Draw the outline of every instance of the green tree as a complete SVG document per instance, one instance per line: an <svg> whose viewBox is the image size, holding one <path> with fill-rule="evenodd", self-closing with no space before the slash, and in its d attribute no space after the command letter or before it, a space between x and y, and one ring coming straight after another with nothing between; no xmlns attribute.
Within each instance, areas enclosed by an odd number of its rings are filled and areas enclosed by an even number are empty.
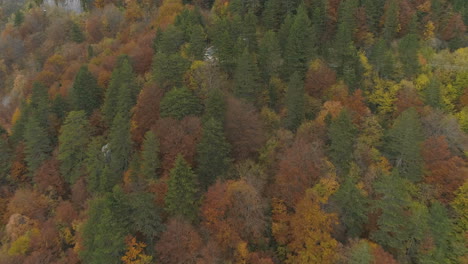
<svg viewBox="0 0 468 264"><path fill-rule="evenodd" d="M409 230L409 225L408 221L400 221L403 219L409 220L407 208L411 205L410 189L411 184L399 176L397 171L396 171L390 175L381 175L375 183L374 190L380 195L380 199L375 201L374 210L379 210L381 214L378 220L378 229L371 233L370 237L379 244L386 248L401 254L405 251L407 242L412 239Z"/></svg>
<svg viewBox="0 0 468 264"><path fill-rule="evenodd" d="M249 12L243 17L242 28L242 32L241 36L247 47L250 52L255 52L257 49L257 39L256 32L257 18L255 14L251 12Z"/></svg>
<svg viewBox="0 0 468 264"><path fill-rule="evenodd" d="M158 171L161 167L161 163L159 155L160 155L160 149L159 142L156 136L152 131L148 131L145 135L143 143L143 147L141 153L141 161L140 170L141 174L145 180L156 180L158 177Z"/></svg>
<svg viewBox="0 0 468 264"><path fill-rule="evenodd" d="M197 146L197 163L198 165L197 172L199 179L200 187L205 190L216 181L216 179L225 175L228 170L230 162L229 153L230 155L230 146L225 137L223 127L221 123L212 118L211 118L205 122L203 128L203 135L201 140Z"/></svg>
<svg viewBox="0 0 468 264"><path fill-rule="evenodd" d="M264 83L268 83L271 77L278 75L281 65L282 61L281 54L281 49L275 32L271 31L267 31L264 36L259 46L258 62L262 78Z"/></svg>
<svg viewBox="0 0 468 264"><path fill-rule="evenodd" d="M70 99L73 110L77 111L84 110L89 117L95 109L99 107L101 103L101 99L102 91L93 75L89 72L88 67L84 65L80 69L77 74L73 85L70 91ZM108 89L113 89L109 87Z"/></svg>
<svg viewBox="0 0 468 264"><path fill-rule="evenodd" d="M69 184L74 184L79 177L83 175L83 167L86 156L86 151L88 143L89 143L90 131L89 125L84 111L71 111L68 115L61 128L59 139L58 159L60 162L60 171L62 175Z"/></svg>
<svg viewBox="0 0 468 264"><path fill-rule="evenodd" d="M194 221L197 216L197 195L198 189L197 187L196 176L189 165L180 154L177 157L173 168L170 172L170 178L168 184L168 190L165 199L166 209L171 216L180 216L190 221Z"/></svg>
<svg viewBox="0 0 468 264"><path fill-rule="evenodd" d="M203 119L204 123L205 122L211 118L212 118L222 124L224 124L225 115L226 109L226 104L224 95L221 89L215 88L208 91L207 97L205 100L205 109Z"/></svg>
<svg viewBox="0 0 468 264"><path fill-rule="evenodd" d="M370 62L373 64L374 68L379 74L380 76L388 79L394 76L395 71L394 66L396 64L391 48L385 40L381 37L376 43L372 49L371 54L369 58Z"/></svg>
<svg viewBox="0 0 468 264"><path fill-rule="evenodd" d="M153 76L157 84L161 87L167 90L173 87L177 87L182 85L183 77L184 73L188 70L190 66L190 62L179 54L177 53L171 54L159 52L155 54L153 61Z"/></svg>
<svg viewBox="0 0 468 264"><path fill-rule="evenodd" d="M123 173L128 167L131 155L132 148L132 144L130 130L130 121L127 113L123 113L119 112L114 119L109 135L110 160L109 165L109 170L106 176L106 182L105 186L111 188L121 180Z"/></svg>
<svg viewBox="0 0 468 264"><path fill-rule="evenodd" d="M403 71L407 77L411 77L418 73L419 66L418 51L419 47L418 36L414 33L410 33L403 37L400 41L398 47L399 54L399 58L402 63Z"/></svg>
<svg viewBox="0 0 468 264"><path fill-rule="evenodd" d="M348 172L350 164L353 158L354 142L357 135L357 130L355 126L352 122L351 116L348 111L345 109L340 112L340 114L334 119L333 119L328 130L328 136L330 140L329 154L332 161L341 175L346 175Z"/></svg>
<svg viewBox="0 0 468 264"><path fill-rule="evenodd" d="M52 153L53 148L52 144L48 135L47 130L40 122L39 118L35 115L31 115L27 122L25 126L24 136L25 146L25 160L27 164L29 173L33 174L47 158L49 158L51 151Z"/></svg>
<svg viewBox="0 0 468 264"><path fill-rule="evenodd" d="M9 172L11 164L12 152L8 139L6 135L0 134L0 183L4 184L7 176ZM0 129L4 129L1 127L0 125Z"/></svg>
<svg viewBox="0 0 468 264"><path fill-rule="evenodd" d="M296 71L291 77L287 87L286 96L286 101L287 115L285 120L285 124L288 129L295 131L299 127L303 120L305 112L304 111L305 104L304 89L304 85L303 81L300 76Z"/></svg>
<svg viewBox="0 0 468 264"><path fill-rule="evenodd" d="M127 195L127 197L129 208L128 220L129 226L130 231L135 234L142 234L148 245L153 245L154 240L157 234L161 232L163 227L162 222L160 215L160 211L157 207L154 201L155 199L153 194L145 192L135 192Z"/></svg>
<svg viewBox="0 0 468 264"><path fill-rule="evenodd" d="M246 48L240 57L239 57L236 68L234 78L235 87L234 88L234 94L238 97L246 100L250 102L255 102L258 97L259 93L259 74L256 62L256 56L248 51Z"/></svg>
<svg viewBox="0 0 468 264"><path fill-rule="evenodd" d="M346 228L347 232L347 237L359 237L362 232L367 221L367 216L369 201L367 197L365 196L364 191L357 186L359 178L359 169L356 164L352 163L349 174L344 180L337 192L334 194L333 199L338 205L340 219Z"/></svg>
<svg viewBox="0 0 468 264"><path fill-rule="evenodd" d="M315 37L311 29L311 22L308 16L306 9L302 4L298 9L295 17L289 31L284 53L284 59L283 72L286 79L288 79L295 72L299 73L301 77L305 74L308 68L309 61L313 54L314 47L313 42Z"/></svg>
<svg viewBox="0 0 468 264"><path fill-rule="evenodd" d="M120 259L125 251L125 237L128 233L126 219L129 213L121 214L127 207L123 202L121 190L116 189L114 193L109 193L101 197L97 197L91 201L88 211L88 218L82 227L81 233L83 240L83 248L80 252L80 256L85 263L94 264L103 264L101 263L116 264L121 263Z"/></svg>
<svg viewBox="0 0 468 264"><path fill-rule="evenodd" d="M105 99L102 108L102 113L107 124L112 124L114 118L118 112L129 113L136 101L139 90L135 80L135 76L131 65L129 59L126 55L123 55L118 58L117 64L112 73L110 82L105 95Z"/></svg>
<svg viewBox="0 0 468 264"><path fill-rule="evenodd" d="M388 42L389 42L395 37L398 30L398 26L399 22L398 20L399 16L399 12L398 1L396 0L391 0L389 6L385 12L384 17L385 17L383 29L383 38Z"/></svg>
<svg viewBox="0 0 468 264"><path fill-rule="evenodd" d="M206 34L204 31L203 27L200 25L194 25L192 28L190 35L190 38L188 50L188 54L196 60L203 60L205 51L206 43Z"/></svg>
<svg viewBox="0 0 468 264"><path fill-rule="evenodd" d="M108 168L108 158L110 154L103 137L94 137L90 142L87 148L86 153L85 165L87 174L88 191L91 193L95 193L104 192L105 190L104 186L100 183L103 178L105 172Z"/></svg>
<svg viewBox="0 0 468 264"><path fill-rule="evenodd" d="M185 116L194 115L196 116L201 114L203 109L199 98L192 93L187 87L183 87L181 88L174 88L165 94L160 104L160 113L161 117L171 117L180 120L184 118Z"/></svg>
<svg viewBox="0 0 468 264"><path fill-rule="evenodd" d="M390 158L393 162L395 166L399 171L401 176L412 181L419 181L421 177L423 163L421 155L421 145L424 138L422 127L418 114L414 108L411 108L404 111L395 121L392 127L388 131L386 138L386 150Z"/></svg>
<svg viewBox="0 0 468 264"><path fill-rule="evenodd" d="M14 18L14 26L17 27L21 26L21 25L24 21L24 15L22 11L20 10L22 9L18 9L15 13Z"/></svg>
<svg viewBox="0 0 468 264"><path fill-rule="evenodd" d="M442 104L441 91L440 92L441 83L436 78L432 78L429 83L425 91L425 100L426 104L431 106L434 108L441 108Z"/></svg>
<svg viewBox="0 0 468 264"><path fill-rule="evenodd" d="M71 29L70 34L71 40L77 43L82 43L85 39L85 38L82 31L79 26L75 22L71 22Z"/></svg>
<svg viewBox="0 0 468 264"><path fill-rule="evenodd" d="M284 7L284 2L280 0L267 0L265 3L265 7L263 12L262 14L262 18L263 24L267 29L275 31L279 30L279 29L285 18L287 13L286 14L287 10Z"/></svg>

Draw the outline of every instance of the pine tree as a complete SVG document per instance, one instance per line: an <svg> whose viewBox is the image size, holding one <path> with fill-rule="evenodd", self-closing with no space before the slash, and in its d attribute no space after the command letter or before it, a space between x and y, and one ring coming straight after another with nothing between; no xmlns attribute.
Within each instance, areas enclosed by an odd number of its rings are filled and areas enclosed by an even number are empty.
<svg viewBox="0 0 468 264"><path fill-rule="evenodd" d="M314 47L310 44L316 37L312 35L311 26L311 22L308 16L306 8L304 6L300 6L297 11L297 13L291 26L285 47L284 58L283 73L286 80L295 72L296 72L302 76L306 73L309 61L312 56Z"/></svg>
<svg viewBox="0 0 468 264"><path fill-rule="evenodd" d="M197 216L197 194L198 190L196 181L196 177L189 165L180 154L177 157L173 168L170 172L170 178L168 184L168 190L165 199L166 209L171 216L180 216L189 221L194 221Z"/></svg>
<svg viewBox="0 0 468 264"><path fill-rule="evenodd" d="M259 51L258 62L261 73L262 78L264 83L268 83L271 77L278 75L281 65L282 61L281 55L281 51L278 40L275 33L273 31L269 31L265 33L265 34L259 46Z"/></svg>
<svg viewBox="0 0 468 264"><path fill-rule="evenodd" d="M145 180L154 180L158 179L158 172L157 170L161 168L161 163L159 155L160 153L159 142L156 135L151 131L146 132L141 153L141 161L140 170L141 174Z"/></svg>
<svg viewBox="0 0 468 264"><path fill-rule="evenodd" d="M83 175L83 163L86 157L86 152L87 144L89 143L90 131L89 125L84 111L71 111L68 115L61 128L59 139L59 152L57 157L60 162L60 170L61 174L69 184L74 184L79 177Z"/></svg>
<svg viewBox="0 0 468 264"><path fill-rule="evenodd" d="M296 71L291 77L287 87L286 96L286 102L287 114L285 122L286 127L294 132L300 125L304 117L304 108L305 104L304 95L304 84L299 74Z"/></svg>
<svg viewBox="0 0 468 264"><path fill-rule="evenodd" d="M331 123L328 131L328 135L330 140L329 154L332 161L341 175L346 175L348 172L350 164L353 158L354 141L357 135L357 130L355 126L352 122L351 117L348 111L344 109L340 113Z"/></svg>
<svg viewBox="0 0 468 264"><path fill-rule="evenodd" d="M180 120L187 116L192 115L196 116L201 114L203 109L200 100L197 96L193 95L191 91L185 87L180 88L174 88L165 94L160 104L160 113L161 117L171 117Z"/></svg>
<svg viewBox="0 0 468 264"><path fill-rule="evenodd" d="M33 174L47 158L49 158L50 154L53 149L53 147L47 132L47 130L40 122L40 120L37 115L31 115L27 122L25 126L24 136L25 146L25 160L27 164L29 173Z"/></svg>
<svg viewBox="0 0 468 264"><path fill-rule="evenodd" d="M422 169L423 163L421 155L421 145L424 138L422 127L418 114L414 108L411 108L404 111L396 120L386 136L386 141L387 143L386 148L388 155L398 169L402 177L414 181L420 180L422 173Z"/></svg>
<svg viewBox="0 0 468 264"><path fill-rule="evenodd" d="M367 214L369 202L367 197L364 195L364 191L357 186L359 178L359 169L356 164L352 163L349 174L344 180L337 192L334 194L333 199L337 204L339 208L340 221L343 223L347 230L347 237L359 237L364 228L364 225L367 221Z"/></svg>
<svg viewBox="0 0 468 264"><path fill-rule="evenodd" d="M101 97L102 93L101 89L98 85L97 81L94 77L89 71L87 66L82 66L79 71L76 77L73 85L70 91L70 99L73 110L77 111L84 110L89 117L94 110L100 106L101 102Z"/></svg>
<svg viewBox="0 0 468 264"><path fill-rule="evenodd" d="M225 137L223 128L221 123L212 118L211 118L205 122L203 128L203 135L201 140L197 147L197 162L198 166L197 173L199 177L200 187L205 190L219 178L225 175L229 167L230 161L229 157L230 151L230 146Z"/></svg>
<svg viewBox="0 0 468 264"><path fill-rule="evenodd" d="M236 68L234 78L235 87L234 90L234 94L238 97L246 100L251 102L255 102L258 97L259 93L259 75L257 66L254 54L249 53L248 49L245 49L241 56L239 57Z"/></svg>

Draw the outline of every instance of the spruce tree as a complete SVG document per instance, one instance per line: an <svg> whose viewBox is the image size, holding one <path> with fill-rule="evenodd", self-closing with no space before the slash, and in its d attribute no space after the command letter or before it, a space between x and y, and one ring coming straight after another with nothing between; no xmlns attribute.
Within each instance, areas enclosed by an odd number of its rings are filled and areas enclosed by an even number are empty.
<svg viewBox="0 0 468 264"><path fill-rule="evenodd" d="M290 29L285 48L284 57L283 73L286 80L295 72L303 76L306 72L308 68L308 64L313 54L313 46L311 42L316 37L312 35L311 26L311 22L308 16L306 8L302 5L298 9L298 10Z"/></svg>
<svg viewBox="0 0 468 264"><path fill-rule="evenodd" d="M99 107L101 103L101 99L102 91L93 75L89 72L88 67L84 65L80 69L77 75L76 75L74 83L70 91L70 99L73 110L77 111L84 110L89 117L95 109Z"/></svg>
<svg viewBox="0 0 468 264"><path fill-rule="evenodd" d="M164 89L168 90L173 87L177 87L182 85L183 78L183 74L188 70L190 66L190 62L179 54L177 53L171 54L159 52L154 55L153 61L153 76L157 84Z"/></svg>
<svg viewBox="0 0 468 264"><path fill-rule="evenodd" d="M399 58L402 63L403 71L407 77L411 77L418 73L418 70L420 66L418 61L418 51L419 47L418 36L413 33L408 34L400 40L398 47L399 54Z"/></svg>
<svg viewBox="0 0 468 264"><path fill-rule="evenodd" d="M247 47L250 52L255 52L257 49L257 42L256 31L257 19L254 13L250 12L243 17L242 36L241 36Z"/></svg>
<svg viewBox="0 0 468 264"><path fill-rule="evenodd" d="M441 100L442 100L441 96L441 92L440 90L441 84L436 78L432 78L430 81L428 86L425 91L425 100L426 104L431 106L434 108L441 108L442 104Z"/></svg>
<svg viewBox="0 0 468 264"><path fill-rule="evenodd" d="M180 88L174 88L165 94L160 104L160 113L161 117L171 117L180 120L187 116L192 115L196 116L201 114L203 109L199 98L192 93L188 88L184 87Z"/></svg>
<svg viewBox="0 0 468 264"><path fill-rule="evenodd" d="M264 5L265 7L262 14L262 20L263 24L267 29L275 31L279 30L284 19L285 19L287 10L284 7L283 1L279 0L267 0Z"/></svg>
<svg viewBox="0 0 468 264"><path fill-rule="evenodd" d="M390 3L384 15L385 18L383 30L383 38L388 42L390 42L395 36L397 32L398 28L399 9L397 0L390 0Z"/></svg>
<svg viewBox="0 0 468 264"><path fill-rule="evenodd" d="M176 159L174 166L170 172L170 176L168 184L168 190L165 197L166 209L171 216L179 216L189 221L194 221L197 216L197 194L198 190L197 186L196 177L189 164L185 160L182 155L179 154Z"/></svg>
<svg viewBox="0 0 468 264"><path fill-rule="evenodd" d="M189 43L188 52L191 57L196 60L202 60L204 59L204 55L206 44L206 35L202 26L200 25L194 25L192 28L190 35L190 39Z"/></svg>
<svg viewBox="0 0 468 264"><path fill-rule="evenodd" d="M230 146L224 135L224 130L222 124L211 117L210 119L205 122L203 128L203 135L201 140L197 147L197 161L198 167L197 172L199 179L200 187L205 190L219 178L225 175L229 167L230 161L229 157L230 151Z"/></svg>
<svg viewBox="0 0 468 264"><path fill-rule="evenodd" d="M212 118L222 124L224 124L225 115L226 109L226 105L224 95L221 89L215 88L214 88L209 91L208 92L207 97L205 100L205 109L203 117L203 121L205 122L211 118Z"/></svg>
<svg viewBox="0 0 468 264"><path fill-rule="evenodd" d="M9 144L7 136L3 134L0 134L0 183L5 185L5 181L10 169L11 163L12 154L12 150L10 144ZM0 129L4 129L1 127L0 125Z"/></svg>
<svg viewBox="0 0 468 264"><path fill-rule="evenodd" d="M161 168L161 163L159 155L160 153L159 142L156 136L152 131L148 131L145 135L143 143L143 147L141 153L141 159L140 172L144 179L148 181L149 180L154 180L158 179L158 172L157 170Z"/></svg>
<svg viewBox="0 0 468 264"><path fill-rule="evenodd" d="M58 159L60 162L60 170L61 174L69 184L74 184L79 177L83 175L83 167L86 156L86 151L88 143L89 143L90 131L89 125L84 111L71 111L68 115L61 128L59 139Z"/></svg>
<svg viewBox="0 0 468 264"><path fill-rule="evenodd" d="M128 206L122 202L121 194L108 193L102 197L97 197L91 201L88 211L88 217L81 230L81 235L83 239L83 248L80 252L82 260L90 264L102 264L100 263L116 264L121 263L121 257L125 250L125 237L128 232L126 218L128 218L129 212L122 214L119 212L127 211Z"/></svg>
<svg viewBox="0 0 468 264"><path fill-rule="evenodd" d="M345 177L338 190L333 196L333 200L338 204L340 219L346 228L347 237L359 237L364 229L364 225L367 221L367 214L369 202L368 198L365 196L364 191L357 186L359 179L359 169L356 164L352 163L350 170L349 175Z"/></svg>
<svg viewBox="0 0 468 264"><path fill-rule="evenodd" d="M255 58L255 55L251 54L246 48L240 57L239 57L236 68L234 78L235 87L234 88L234 94L238 97L250 102L255 102L258 97L259 93L259 74Z"/></svg>
<svg viewBox="0 0 468 264"><path fill-rule="evenodd" d="M128 167L131 155L132 148L132 144L130 132L130 125L129 114L125 113L119 112L114 119L112 126L110 130L109 136L110 158L108 175L110 178L106 180L108 184L107 186L111 188L121 180L122 174Z"/></svg>
<svg viewBox="0 0 468 264"><path fill-rule="evenodd" d="M281 55L281 51L278 40L276 35L273 31L269 31L265 33L265 34L259 46L258 62L263 82L267 84L270 80L271 77L278 75L281 65L282 61Z"/></svg>
<svg viewBox="0 0 468 264"><path fill-rule="evenodd" d="M102 108L102 112L104 119L108 124L112 124L112 123L117 112L129 112L135 103L139 91L135 81L135 76L129 60L127 56L123 55L118 58L117 64L112 73L110 82L105 95L105 99Z"/></svg>
<svg viewBox="0 0 468 264"><path fill-rule="evenodd" d="M31 176L36 171L45 160L49 158L51 151L52 153L53 148L52 144L47 132L47 128L42 125L37 115L31 115L28 120L25 126L24 136L25 146L25 160L27 164L29 173L30 172Z"/></svg>
<svg viewBox="0 0 468 264"><path fill-rule="evenodd" d="M348 111L344 108L336 118L332 120L328 130L328 136L330 140L329 155L332 161L341 175L346 175L348 172L350 164L353 158L354 142L357 135L357 130L355 126L352 122L351 117Z"/></svg>
<svg viewBox="0 0 468 264"><path fill-rule="evenodd" d="M286 127L291 130L294 131L299 127L303 120L305 112L304 108L305 106L304 88L304 84L299 74L295 72L290 79L287 89L286 94L286 102L287 114L285 122Z"/></svg>
<svg viewBox="0 0 468 264"><path fill-rule="evenodd" d="M110 153L106 144L103 137L94 137L90 142L87 148L86 153L86 158L84 162L85 164L87 175L88 191L91 193L95 193L104 192L105 190L104 186L102 186L101 181L104 176L104 172L108 169L108 162L110 157Z"/></svg>
<svg viewBox="0 0 468 264"><path fill-rule="evenodd" d="M386 147L385 149L391 161L393 161L395 167L398 168L400 175L404 178L414 181L419 181L422 174L423 163L421 155L421 145L424 138L421 121L420 122L418 114L414 108L409 108L402 113L395 121L392 127L388 131L386 138Z"/></svg>
<svg viewBox="0 0 468 264"><path fill-rule="evenodd" d="M80 28L76 23L72 22L71 23L71 33L70 31L71 40L77 43L82 43L85 39L83 33Z"/></svg>

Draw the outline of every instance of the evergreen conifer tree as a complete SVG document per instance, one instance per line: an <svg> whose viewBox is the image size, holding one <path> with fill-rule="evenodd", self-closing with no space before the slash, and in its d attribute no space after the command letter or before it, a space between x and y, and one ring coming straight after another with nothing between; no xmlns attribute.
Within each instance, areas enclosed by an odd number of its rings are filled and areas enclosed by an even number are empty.
<svg viewBox="0 0 468 264"><path fill-rule="evenodd" d="M421 145L424 138L421 122L419 119L418 114L414 108L411 108L404 111L395 121L392 127L388 131L386 136L387 140L386 148L388 155L393 162L402 177L414 181L419 181L421 177L423 164L421 153Z"/></svg>
<svg viewBox="0 0 468 264"><path fill-rule="evenodd" d="M340 113L335 119L333 119L329 127L328 134L330 141L329 153L331 160L334 164L341 175L345 175L348 173L349 167L353 157L354 141L357 134L357 130L352 122L351 117L348 111L344 109Z"/></svg>
<svg viewBox="0 0 468 264"><path fill-rule="evenodd" d="M173 168L170 172L170 178L168 184L168 190L165 199L166 209L171 216L179 216L190 221L194 221L197 216L197 195L198 189L197 187L196 176L189 165L185 160L182 155L178 154Z"/></svg>
<svg viewBox="0 0 468 264"><path fill-rule="evenodd" d="M259 93L259 74L254 54L249 53L248 49L245 49L241 56L239 57L235 72L234 79L235 84L234 93L237 97L244 99L250 102L255 102L258 97Z"/></svg>
<svg viewBox="0 0 468 264"><path fill-rule="evenodd" d="M185 87L180 88L174 88L165 94L160 104L160 113L161 117L171 117L180 120L187 116L192 115L196 116L201 114L203 109L199 98L193 94L190 90Z"/></svg>
<svg viewBox="0 0 468 264"><path fill-rule="evenodd" d="M94 77L89 71L87 66L82 66L79 71L76 77L73 85L70 91L70 97L71 101L72 109L76 111L84 110L89 117L94 110L100 106L101 102L101 96L102 92L100 87L98 85L97 81Z"/></svg>
<svg viewBox="0 0 468 264"><path fill-rule="evenodd" d="M230 146L225 137L223 128L221 123L212 118L211 118L205 122L203 128L203 135L201 140L197 147L197 161L198 167L197 172L199 179L200 187L205 190L216 181L216 179L225 175L229 167L230 159L229 160Z"/></svg>
<svg viewBox="0 0 468 264"><path fill-rule="evenodd" d="M316 37L312 35L311 22L308 16L306 9L302 4L298 9L293 22L290 28L285 48L284 57L283 73L285 78L288 79L295 71L302 76L307 72L308 64L313 54L313 46L311 42Z"/></svg>
<svg viewBox="0 0 468 264"><path fill-rule="evenodd" d="M83 175L83 164L86 157L86 149L89 142L90 132L88 121L86 119L86 115L84 111L71 111L68 115L64 123L61 128L59 139L59 148L58 159L60 162L60 170L61 174L69 184L74 184L79 177Z"/></svg>
<svg viewBox="0 0 468 264"><path fill-rule="evenodd" d="M287 114L285 122L286 127L291 130L294 131L299 127L303 120L304 116L305 99L304 98L304 84L299 74L295 72L290 79L287 89L286 94L286 100Z"/></svg>
<svg viewBox="0 0 468 264"><path fill-rule="evenodd" d="M159 154L160 153L159 142L156 136L152 131L147 131L143 143L143 148L141 152L141 160L140 171L142 175L145 180L156 180L158 177L158 169L160 169L161 165Z"/></svg>

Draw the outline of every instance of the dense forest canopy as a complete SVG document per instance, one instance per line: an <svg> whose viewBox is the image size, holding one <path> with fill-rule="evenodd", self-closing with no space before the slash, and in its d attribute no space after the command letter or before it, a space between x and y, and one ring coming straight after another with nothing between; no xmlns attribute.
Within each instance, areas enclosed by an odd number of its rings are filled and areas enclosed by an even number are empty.
<svg viewBox="0 0 468 264"><path fill-rule="evenodd" d="M54 1L29 0L19 1L0 0L0 264L22 263L79 264L148 264L153 263L184 264L249 263L254 264L305 263L378 264L468 263L468 0L104 0Z"/></svg>

